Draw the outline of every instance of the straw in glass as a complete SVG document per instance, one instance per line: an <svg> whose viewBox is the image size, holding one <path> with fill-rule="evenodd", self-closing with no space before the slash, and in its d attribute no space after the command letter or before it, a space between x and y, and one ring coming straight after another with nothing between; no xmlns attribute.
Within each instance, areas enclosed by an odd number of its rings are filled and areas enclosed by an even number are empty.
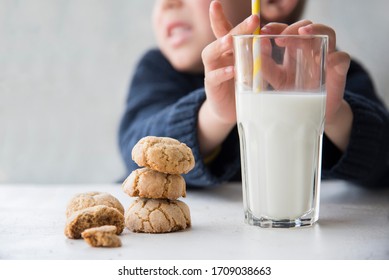
<svg viewBox="0 0 389 280"><path fill-rule="evenodd" d="M259 44L259 40L255 38L253 38L253 57L254 55L253 64L253 91L256 92L260 92L261 90L260 78L259 76L261 69L260 48ZM256 15L260 16L260 0L252 0L252 15L256 14ZM259 25L255 31L254 30L254 35L259 35L260 33L260 27Z"/></svg>

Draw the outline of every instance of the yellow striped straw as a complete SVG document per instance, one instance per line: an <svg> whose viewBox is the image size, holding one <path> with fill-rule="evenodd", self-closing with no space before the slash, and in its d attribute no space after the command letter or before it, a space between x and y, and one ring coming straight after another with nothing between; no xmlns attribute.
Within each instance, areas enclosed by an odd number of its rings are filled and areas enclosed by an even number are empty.
<svg viewBox="0 0 389 280"><path fill-rule="evenodd" d="M261 89L259 74L261 70L261 65L260 52L259 41L254 38L253 41L253 53L254 57L253 66L253 91L258 93ZM252 0L252 14L260 16L260 0ZM259 35L260 33L260 26L258 26L258 28L254 31L254 35Z"/></svg>
<svg viewBox="0 0 389 280"><path fill-rule="evenodd" d="M252 0L252 13L253 15L257 15L260 16L260 0ZM259 35L260 33L260 26L258 26L258 28L254 31L254 35Z"/></svg>

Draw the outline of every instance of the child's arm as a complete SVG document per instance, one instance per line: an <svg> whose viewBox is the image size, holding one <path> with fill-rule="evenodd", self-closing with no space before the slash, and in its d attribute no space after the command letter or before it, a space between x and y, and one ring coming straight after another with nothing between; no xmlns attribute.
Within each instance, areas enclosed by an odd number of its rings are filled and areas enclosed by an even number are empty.
<svg viewBox="0 0 389 280"><path fill-rule="evenodd" d="M136 142L141 138L148 135L172 137L185 143L192 148L196 162L195 168L184 176L188 184L194 186L213 186L228 180L239 171L239 144L236 131L232 131L223 144L223 149L229 152L220 154L212 166L206 166L203 161L197 139L197 120L199 108L203 103L205 98L203 74L195 75L175 71L159 50L154 50L147 53L141 60L136 69L130 88L125 111L120 125L119 140L120 151L129 172L139 168L131 159L131 151Z"/></svg>
<svg viewBox="0 0 389 280"><path fill-rule="evenodd" d="M339 178L353 181L368 186L380 185L385 186L389 186L389 113L376 94L373 84L367 72L356 62L352 61L347 75L347 79L344 97L353 112L353 119L349 142L345 151L341 153L325 136L323 144L323 178Z"/></svg>

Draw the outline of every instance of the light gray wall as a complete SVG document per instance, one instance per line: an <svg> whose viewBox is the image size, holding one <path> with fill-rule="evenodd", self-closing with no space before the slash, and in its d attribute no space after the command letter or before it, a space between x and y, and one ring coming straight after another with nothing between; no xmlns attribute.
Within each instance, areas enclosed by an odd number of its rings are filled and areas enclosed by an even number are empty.
<svg viewBox="0 0 389 280"><path fill-rule="evenodd" d="M140 55L153 44L153 37L149 23L149 13L154 1L126 0L0 0L0 182L21 183L25 182L40 183L97 183L112 182L124 175L124 168L117 147L117 129L133 67Z"/></svg>
<svg viewBox="0 0 389 280"><path fill-rule="evenodd" d="M149 21L153 0L142 0L0 0L0 183L104 183L116 181L125 172L117 147L117 130L125 99L131 73L140 55L154 43ZM389 2L382 0L309 0L306 17L334 26L338 33L338 46L360 59L372 73L381 95L389 102L387 70L388 58L387 54L389 17L384 14L389 9Z"/></svg>

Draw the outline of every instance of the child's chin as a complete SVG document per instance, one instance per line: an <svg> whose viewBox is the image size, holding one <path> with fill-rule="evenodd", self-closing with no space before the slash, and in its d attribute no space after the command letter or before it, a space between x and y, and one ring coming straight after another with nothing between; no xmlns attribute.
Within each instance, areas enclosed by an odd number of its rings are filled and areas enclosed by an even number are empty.
<svg viewBox="0 0 389 280"><path fill-rule="evenodd" d="M198 73L204 72L203 71L203 65L201 62L195 61L197 62L185 60L178 60L180 59L172 61L171 62L171 63L174 69L181 72Z"/></svg>

